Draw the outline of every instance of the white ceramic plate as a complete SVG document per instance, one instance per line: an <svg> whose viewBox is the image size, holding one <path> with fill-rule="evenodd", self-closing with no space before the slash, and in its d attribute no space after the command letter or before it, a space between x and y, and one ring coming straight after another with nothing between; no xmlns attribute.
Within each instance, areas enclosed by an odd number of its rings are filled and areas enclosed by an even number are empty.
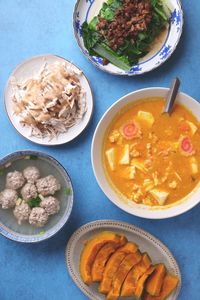
<svg viewBox="0 0 200 300"><path fill-rule="evenodd" d="M65 59L54 55L49 54L45 55L42 55L30 58L19 65L17 67L12 73L7 83L4 96L5 105L6 111L10 120L12 124L19 133L26 138L31 141L35 143L47 146L51 146L64 144L69 142L76 138L87 126L91 118L93 111L93 97L90 85L87 79L83 73L80 78L80 81L82 86L86 92L87 107L87 111L84 116L82 120L74 126L69 129L66 133L60 135L56 138L49 140L49 137L43 139L35 137L30 135L30 128L22 126L20 123L20 118L13 114L12 101L13 90L11 82L11 78L15 77L17 81L22 81L37 75L42 66L46 63L54 63L57 61L65 62L71 65L76 69L80 71L80 69Z"/></svg>
<svg viewBox="0 0 200 300"><path fill-rule="evenodd" d="M142 74L150 71L158 67L168 60L176 48L180 39L182 32L184 20L183 19L183 12L181 6L181 2L178 0L164 0L165 5L169 8L171 12L171 16L169 25L165 33L160 36L152 49L147 55L140 60L138 64L134 65L127 71L122 70L110 63L104 67L102 58L94 56L90 56L86 48L85 48L82 36L82 24L86 21L90 22L93 17L97 15L101 8L103 3L107 0L77 0L74 10L73 19L73 25L75 37L79 46L81 50L88 60L92 63L98 68L106 72L110 73L114 75L126 75L130 76Z"/></svg>
<svg viewBox="0 0 200 300"><path fill-rule="evenodd" d="M120 110L127 105L136 101L140 99L151 97L166 97L168 93L169 89L165 88L148 88L140 90L131 93L123 97L113 104L105 113L101 119L95 131L93 139L91 152L93 169L96 178L99 185L108 198L116 205L123 210L133 215L145 218L154 219L162 219L176 216L181 214L187 211L196 205L200 202L200 188L196 189L185 198L178 202L174 205L169 207L158 207L155 209L151 208L148 206L136 204L132 201L128 201L128 199L121 199L111 186L107 179L104 168L102 160L102 153L103 141L106 131L110 124L110 123ZM179 93L177 97L176 101L184 105L200 120L200 104L195 100L189 96L183 93Z"/></svg>
<svg viewBox="0 0 200 300"><path fill-rule="evenodd" d="M107 220L101 220L89 223L79 228L71 237L67 245L66 252L65 251L66 258L66 262L68 269L70 275L75 283L88 298L94 300L102 300L106 297L98 292L98 285L94 284L90 286L85 285L81 279L79 271L79 265L80 255L84 245L85 241L91 238L96 234L102 231L106 230L110 230L115 232L124 234L128 239L128 240L136 243L139 247L142 252L148 252L154 264L162 262L166 265L167 269L175 275L179 277L180 281L179 285L176 289L166 300L176 300L180 291L181 285L181 276L179 268L177 263L171 252L169 250L162 242L147 232L139 228L134 226L127 223L117 221Z"/></svg>

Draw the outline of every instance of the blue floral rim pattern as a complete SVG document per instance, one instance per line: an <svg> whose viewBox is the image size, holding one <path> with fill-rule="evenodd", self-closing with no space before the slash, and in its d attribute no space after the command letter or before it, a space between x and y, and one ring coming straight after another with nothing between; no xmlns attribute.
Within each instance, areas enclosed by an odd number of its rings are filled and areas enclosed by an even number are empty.
<svg viewBox="0 0 200 300"><path fill-rule="evenodd" d="M11 240L23 243L35 243L43 241L48 239L53 236L60 230L61 230L68 220L71 214L73 206L74 193L72 183L68 173L67 172L63 166L54 158L42 152L38 151L25 150L23 151L18 151L13 153L6 156L0 160L0 166L4 166L7 163L13 160L19 159L23 157L31 155L35 156L36 155L39 157L47 159L50 163L52 162L53 164L57 166L59 170L66 179L68 183L68 185L71 191L70 195L68 197L68 201L69 203L68 208L60 221L51 229L46 232L42 235L29 235L31 236L20 234L10 229L0 222L0 234Z"/></svg>
<svg viewBox="0 0 200 300"><path fill-rule="evenodd" d="M119 75L126 75L130 76L142 74L152 70L163 64L167 60L168 60L176 48L180 39L182 33L183 23L184 23L183 14L180 1L178 0L174 0L174 8L171 14L171 21L169 25L167 36L160 50L156 52L153 56L148 59L137 64L132 66L129 71L124 71L117 68L112 65L115 68L108 68L103 65L103 59L99 57L94 56L90 56L87 50L84 46L82 36L82 23L87 20L92 7L96 0L78 0L75 6L73 19L74 31L78 44L81 49L83 53L94 65L102 70L112 74ZM84 14L83 12L83 6L86 7Z"/></svg>

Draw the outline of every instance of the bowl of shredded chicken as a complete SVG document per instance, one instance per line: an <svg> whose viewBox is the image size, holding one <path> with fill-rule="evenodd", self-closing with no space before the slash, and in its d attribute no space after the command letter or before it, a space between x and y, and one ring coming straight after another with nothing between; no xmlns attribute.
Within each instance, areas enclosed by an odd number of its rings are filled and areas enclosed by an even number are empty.
<svg viewBox="0 0 200 300"><path fill-rule="evenodd" d="M12 88L12 93L6 93L5 101L8 114L12 122L16 117L18 124L17 129L25 136L39 143L43 143L58 144L67 142L77 136L86 126L89 121L92 111L92 94L87 80L81 71L76 67L64 59L52 56L49 61L48 55L45 59L41 56L32 59L37 59L40 64L36 64L34 74L22 78L21 74L26 75L28 70L32 71L32 67L28 61L18 67L10 77L8 89ZM12 115L9 109L12 108ZM11 101L11 105L7 103ZM22 70L19 70L20 66ZM24 129L26 132L22 132Z"/></svg>

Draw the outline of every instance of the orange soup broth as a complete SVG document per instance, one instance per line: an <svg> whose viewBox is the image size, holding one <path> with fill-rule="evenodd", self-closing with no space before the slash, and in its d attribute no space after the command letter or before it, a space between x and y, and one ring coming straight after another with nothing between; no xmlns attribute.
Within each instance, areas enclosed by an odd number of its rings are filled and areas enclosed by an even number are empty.
<svg viewBox="0 0 200 300"><path fill-rule="evenodd" d="M164 205L170 205L182 199L192 191L199 182L200 178L199 172L193 176L191 169L190 157L183 156L177 148L177 144L182 134L180 127L180 123L183 119L194 123L198 128L195 134L187 133L195 150L194 156L200 169L200 136L199 123L195 116L190 111L180 104L175 104L171 116L166 114L162 114L164 106L164 98L153 98L140 100L131 105L129 105L119 112L112 122L105 135L103 150L103 161L107 176L112 186L126 198L134 201L133 196L135 192L135 185L141 186L144 193L140 200L135 203L147 204L142 200L147 198L151 201L150 205L155 206L158 204L154 197L147 192L142 187L145 179L153 180L152 177L156 171L158 180L164 180L155 187L170 193ZM131 145L135 144L134 149L141 154L136 159L142 163L147 160L147 143L151 145L151 150L153 161L152 165L146 174L137 170L134 179L127 179L126 173L127 167L118 163L122 155L123 148L125 144ZM120 142L111 143L109 137L113 130L119 130L125 124L134 120L140 125L142 134L141 138L135 138L129 141L122 137ZM152 113L155 120L153 125L149 128L145 121L138 120L137 114L140 110ZM116 168L112 172L105 154L107 150L114 147L116 150ZM166 157L159 154L171 147L172 144L172 149ZM176 182L176 188L169 188L171 182ZM152 136L156 137L157 141L152 142Z"/></svg>

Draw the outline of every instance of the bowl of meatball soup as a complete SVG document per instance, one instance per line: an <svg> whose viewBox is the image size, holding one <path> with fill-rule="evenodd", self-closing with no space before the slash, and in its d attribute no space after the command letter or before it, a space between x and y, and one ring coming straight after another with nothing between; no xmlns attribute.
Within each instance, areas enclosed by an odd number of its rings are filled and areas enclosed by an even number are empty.
<svg viewBox="0 0 200 300"><path fill-rule="evenodd" d="M68 173L58 161L52 157L44 153L36 151L27 151L15 152L5 157L0 160L0 233L8 238L19 242L32 243L43 241L55 235L65 224L68 220L72 211L73 201L73 187Z"/></svg>

